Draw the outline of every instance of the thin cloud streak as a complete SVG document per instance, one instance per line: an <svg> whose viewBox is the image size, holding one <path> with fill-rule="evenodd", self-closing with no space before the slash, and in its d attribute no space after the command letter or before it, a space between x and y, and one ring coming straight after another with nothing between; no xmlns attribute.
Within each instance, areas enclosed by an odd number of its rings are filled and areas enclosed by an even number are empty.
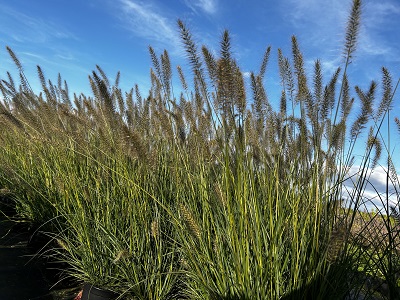
<svg viewBox="0 0 400 300"><path fill-rule="evenodd" d="M216 12L217 8L216 1L210 0L200 0L199 3L200 7L206 12L212 14L214 14Z"/></svg>
<svg viewBox="0 0 400 300"><path fill-rule="evenodd" d="M318 58L330 68L329 73L332 74L340 64L342 56L342 47L344 40L344 35L348 13L350 6L350 2L339 0L328 1L310 0L299 1L295 0L282 0L281 4L283 16L289 22L290 26L294 30L293 33L299 39L301 50L303 45L307 45L307 50L311 52L314 51L317 53L307 53L311 57Z"/></svg>
<svg viewBox="0 0 400 300"><path fill-rule="evenodd" d="M366 33L360 38L359 45L360 51L364 54L373 56L382 55L390 55L393 51L393 49L382 42L378 42L377 39L372 37L371 34Z"/></svg>
<svg viewBox="0 0 400 300"><path fill-rule="evenodd" d="M391 20L387 18L393 15L400 15L400 5L395 2L388 1L384 2L368 2L366 5L367 17L366 22L370 27L374 26L375 27L380 27L382 22L383 23L384 23Z"/></svg>
<svg viewBox="0 0 400 300"><path fill-rule="evenodd" d="M193 1L189 0L185 0L185 4L191 9L195 12L197 13L197 8L199 8L204 12L208 14L215 14L217 11L217 1L215 0L199 0Z"/></svg>
<svg viewBox="0 0 400 300"><path fill-rule="evenodd" d="M340 53L341 49L335 49L339 43L340 46L344 40L344 32L348 18L348 13L351 6L351 1L346 1L338 0L330 1L308 0L299 1L295 0L283 0L282 2L287 18L299 31L302 36L303 43L308 43L322 49L320 53L324 56L329 57L332 53L327 52L333 50L337 53ZM390 0L385 0L378 2L368 2L363 7L361 24L362 26L359 37L357 51L364 55L377 56L388 55L391 57L399 56L400 52L383 41L381 35L376 29L379 28L387 27L394 18L398 18L400 14L400 6L396 1ZM317 25L318 30L315 29Z"/></svg>
<svg viewBox="0 0 400 300"><path fill-rule="evenodd" d="M4 5L0 5L0 8L5 15L9 24L14 28L10 28L6 25L1 26L0 31L2 34L10 37L15 41L19 43L45 43L55 39L68 39L79 40L76 36L64 28L61 28L55 24L42 19L34 18L22 13L16 11Z"/></svg>
<svg viewBox="0 0 400 300"><path fill-rule="evenodd" d="M127 29L134 33L135 35L169 45L176 45L179 37L175 29L175 20L173 21L167 18L160 13L156 12L159 10L154 5L141 3L131 0L121 0L120 2L124 17L123 21L127 23Z"/></svg>
<svg viewBox="0 0 400 300"><path fill-rule="evenodd" d="M392 1L388 0L385 2L368 2L365 6L364 12L365 20L363 21L363 25L360 37L359 46L360 51L364 54L374 56L383 56L394 58L399 57L400 53L399 50L394 48L389 41L383 39L380 30L383 28L390 28L393 20L400 17L400 5Z"/></svg>
<svg viewBox="0 0 400 300"><path fill-rule="evenodd" d="M305 0L301 1L293 0L283 0L284 9L289 21L297 28L303 28L307 23L318 24L319 30L315 30L315 27L311 28L312 32L315 33L319 32L319 34L324 35L337 31L342 32L341 27L344 27L348 13L348 7L344 7L343 1L339 0L331 1L324 1L323 5L320 0ZM325 38L333 38L329 36Z"/></svg>

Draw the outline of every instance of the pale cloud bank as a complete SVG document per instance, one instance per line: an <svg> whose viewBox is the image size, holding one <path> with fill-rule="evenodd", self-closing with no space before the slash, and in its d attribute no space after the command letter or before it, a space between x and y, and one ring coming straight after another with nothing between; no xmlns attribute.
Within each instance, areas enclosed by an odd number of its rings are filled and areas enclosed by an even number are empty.
<svg viewBox="0 0 400 300"><path fill-rule="evenodd" d="M364 210L385 210L385 208L390 211L390 210L387 206L393 206L398 207L400 203L400 195L398 194L400 176L398 173L394 183L390 178L387 181L387 173L386 169L382 167L378 167L373 170L367 169L366 172L366 179L362 188L356 188L360 173L360 166L354 166L348 171L349 178L344 183L343 198L347 199L346 206L354 207L354 197L359 195L359 209ZM361 190L361 194L357 192Z"/></svg>

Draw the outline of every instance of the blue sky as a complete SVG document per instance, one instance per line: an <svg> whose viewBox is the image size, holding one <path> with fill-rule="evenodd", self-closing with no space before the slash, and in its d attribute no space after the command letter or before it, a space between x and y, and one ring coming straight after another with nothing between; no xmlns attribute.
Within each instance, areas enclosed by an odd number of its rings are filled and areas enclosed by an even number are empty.
<svg viewBox="0 0 400 300"><path fill-rule="evenodd" d="M16 0L10 1L0 0L0 78L6 78L6 71L17 71L5 48L10 45L21 61L33 89L40 90L36 72L36 65L40 65L44 71L46 78L56 82L58 72L67 81L71 92L90 94L88 76L98 63L111 79L121 70L121 88L126 91L138 83L143 95L147 94L150 82L149 75L151 64L148 49L149 44L160 54L164 49L168 50L173 66L181 65L184 69L188 67L179 35L176 19L181 19L188 27L199 46L205 44L213 51L218 52L220 36L225 28L231 33L234 56L245 74L258 70L266 46L272 46L272 53L266 76L266 84L271 103L280 92L277 64L277 49L281 48L286 56L290 56L291 36L296 34L308 68L311 72L313 61L321 59L325 72L325 80L329 79L334 70L343 62L342 49L347 18L351 4L350 0L166 0L34 0ZM400 0L363 0L362 24L357 51L349 72L352 84L366 89L372 79L381 81L381 66L387 66L393 76L394 83L400 76ZM397 97L393 112L400 117L400 102ZM393 139L396 149L400 148L398 133ZM175 83L179 82L175 72Z"/></svg>
<svg viewBox="0 0 400 300"><path fill-rule="evenodd" d="M71 91L90 92L87 77L98 63L111 78L120 70L122 75L121 86L127 89L137 83L145 89L149 82L150 59L148 53L148 45L153 46L159 54L166 48L174 65L187 65L175 21L180 18L187 24L197 43L218 51L218 43L223 30L228 28L232 37L233 51L243 71L247 72L257 70L266 47L272 45L270 70L267 74L267 83L274 87L279 81L276 71L276 51L281 47L286 55L290 56L290 37L296 35L311 70L313 61L318 58L322 60L328 77L342 61L341 53L347 16L351 4L351 0L282 0L278 1L244 0L142 0L38 0L32 1L20 0L4 1L0 2L0 77L7 70L15 70L5 50L6 45L10 46L21 60L31 81L36 81L36 65L41 65L47 78L55 80L58 72L68 81ZM400 2L396 0L364 0L361 32L357 51L351 70L359 79L352 83L367 87L371 79L380 79L380 66L387 66L394 75L398 75L400 67Z"/></svg>

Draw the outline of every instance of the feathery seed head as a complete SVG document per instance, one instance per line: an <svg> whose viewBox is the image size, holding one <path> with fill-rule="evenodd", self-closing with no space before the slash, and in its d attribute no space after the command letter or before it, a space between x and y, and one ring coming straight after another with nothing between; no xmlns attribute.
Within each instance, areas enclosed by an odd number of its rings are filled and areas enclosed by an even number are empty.
<svg viewBox="0 0 400 300"><path fill-rule="evenodd" d="M151 224L151 236L155 239L157 239L159 236L159 225L157 220L153 220Z"/></svg>
<svg viewBox="0 0 400 300"><path fill-rule="evenodd" d="M128 258L130 255L128 250L122 250L118 252L114 260L113 261L114 264L121 260L122 259Z"/></svg>
<svg viewBox="0 0 400 300"><path fill-rule="evenodd" d="M351 63L351 60L356 49L357 39L358 41L358 35L360 27L361 11L361 0L353 0L351 12L348 20L347 25L345 41L345 46L343 52L344 58L346 59L346 63Z"/></svg>
<svg viewBox="0 0 400 300"><path fill-rule="evenodd" d="M183 219L187 226L189 230L197 239L198 240L200 240L201 234L200 228L196 221L195 220L192 213L191 213L187 207L182 204L180 204L180 211L182 215Z"/></svg>

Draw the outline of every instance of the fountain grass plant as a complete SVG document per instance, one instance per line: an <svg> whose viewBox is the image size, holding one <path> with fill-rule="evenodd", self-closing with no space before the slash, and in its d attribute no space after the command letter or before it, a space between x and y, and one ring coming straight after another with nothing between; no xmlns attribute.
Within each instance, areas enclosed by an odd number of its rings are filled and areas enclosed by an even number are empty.
<svg viewBox="0 0 400 300"><path fill-rule="evenodd" d="M52 202L59 200L55 190L50 190L46 183L50 178L44 167L45 162L42 158L48 150L44 142L31 137L31 140L27 141L29 137L17 130L12 130L8 123L2 123L3 128L2 135L1 159L2 179L2 186L10 191L10 195L14 200L18 217L13 221L24 222L28 222L32 228L37 228L45 224L58 214Z"/></svg>
<svg viewBox="0 0 400 300"><path fill-rule="evenodd" d="M21 217L51 225L42 228L59 243L56 249L50 249L48 253L71 267L63 273L79 280L141 299L171 299L180 288L177 281L179 274L175 267L179 261L171 226L159 212L158 204L171 200L162 190L164 171L163 156L156 154L163 149L152 139L151 151L146 151L147 158L142 157L132 137L136 134L126 125L120 126L122 117L110 107L108 88L104 89L105 83L94 73L93 88L98 100L103 100L102 105L82 98L83 106L76 100L76 107L84 107L84 112L73 111L50 90L54 89L51 83L48 89L43 74L38 68L47 100L43 101L42 94L31 99L37 109L30 111L28 115L18 110L6 110L6 105L2 106L6 113L3 121L8 129L10 125L15 131L5 131L3 137L10 138L16 133L17 138L1 149L4 153L4 179L8 180L18 203L17 211ZM13 101L24 99L24 92L14 94L8 89L6 95ZM15 188L21 181L28 188L21 190ZM125 137L116 140L117 135ZM44 218L42 210L48 213ZM14 149L15 144L21 147ZM152 200L158 195L157 201ZM151 163L153 159L158 163Z"/></svg>
<svg viewBox="0 0 400 300"><path fill-rule="evenodd" d="M311 90L308 86L303 60L296 38L292 38L294 71L288 59L279 50L279 65L284 89L282 94L279 112L273 112L262 83L268 61L270 50L266 51L259 74L252 74L253 105L250 111L246 110L246 97L241 73L231 54L229 34L224 32L221 42L220 58L214 58L206 48L202 47L203 59L199 54L190 34L183 23L179 22L183 42L193 69L196 97L204 100L205 115L215 115L211 128L218 145L210 164L201 163L190 172L190 162L186 163L181 176L174 180L181 183L176 188L182 202L177 205L180 218L175 220L179 230L186 272L189 278L187 290L189 298L226 299L274 299L283 298L304 299L310 297L339 299L349 291L349 266L339 269L328 261L334 259L331 247L332 232L338 199L335 194L339 192L345 174L337 174L336 163L340 161L344 148L347 117L351 110L346 72L348 60L345 67L339 99L335 98L336 84L340 69L335 73L329 84L323 88L319 61L315 63L314 85ZM360 10L359 2L355 1L349 25L345 52L347 59L353 54ZM365 109L353 125L352 135L356 137L368 118ZM292 101L292 114L287 113L287 97ZM202 66L203 61L207 65L208 78ZM204 156L195 156L197 161L205 161ZM351 257L347 256L341 259L341 265ZM190 160L183 153L184 161ZM187 195L188 190L193 192L192 196ZM206 82L211 82L211 91ZM371 102L362 98L363 103Z"/></svg>
<svg viewBox="0 0 400 300"><path fill-rule="evenodd" d="M369 223L354 233L357 216L362 207L365 185L382 152L381 123L388 120L394 97L390 73L383 68L382 100L376 105L377 84L373 81L365 92L355 85L355 92L362 108L352 123L350 118L355 100L352 96L347 71L355 52L361 13L361 1L354 0L348 23L344 51L344 67L337 69L328 81L324 80L320 61L316 60L310 81L297 39L293 36L291 58L278 49L279 75L283 87L277 111L269 101L264 84L271 48L266 48L259 71L250 75L251 100L240 68L231 51L231 42L228 30L223 33L218 57L204 45L200 52L189 31L180 20L178 25L194 78L189 82L179 66L177 70L183 91L177 98L172 89L172 68L167 50L159 56L149 47L152 64L150 94L144 99L137 86L124 94L118 86L120 73L112 84L100 66L88 77L94 96L76 95L70 100L67 84L59 77L56 85L47 80L39 66L38 71L43 91L39 96L33 93L15 54L7 48L19 70L21 81L18 89L10 75L0 83L3 99L0 108L1 136L0 159L1 185L13 191L19 217L48 226L44 227L58 244L47 252L70 266L65 275L115 291L130 299L341 299L373 294L377 289L366 285L372 278L383 277L390 287L389 297L397 296L398 236L389 211L377 213L374 218L382 218L389 234L365 246L361 241ZM346 207L341 207L356 144L365 128L372 124L366 143L366 151ZM399 180L389 158L388 180ZM385 146L390 159L390 142ZM394 220L398 220L398 210L394 209Z"/></svg>
<svg viewBox="0 0 400 300"><path fill-rule="evenodd" d="M59 234L55 235L61 248L60 254L64 261L71 265L71 269L67 271L70 275L83 281L127 295L131 295L138 299L170 299L179 288L177 284L178 274L177 265L179 261L175 243L171 240L173 236L172 228L159 212L158 204L152 199L157 193L156 180L140 167L133 166L123 159L109 158L109 164L93 162L93 157L87 157L88 164L80 178L75 170L67 171L68 165L60 164L54 174L62 185L63 197L70 205L60 210L66 219L67 225L61 224ZM159 196L158 200L162 203L166 201Z"/></svg>

